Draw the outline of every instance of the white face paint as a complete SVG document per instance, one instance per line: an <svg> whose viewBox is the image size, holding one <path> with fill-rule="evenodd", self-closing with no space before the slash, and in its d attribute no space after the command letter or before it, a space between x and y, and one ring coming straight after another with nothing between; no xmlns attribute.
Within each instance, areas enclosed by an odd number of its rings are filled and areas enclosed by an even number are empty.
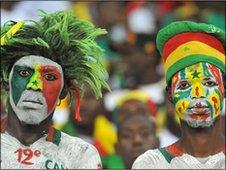
<svg viewBox="0 0 226 170"><path fill-rule="evenodd" d="M19 120L28 124L38 124L47 118L54 110L61 91L63 87L63 72L61 66L55 62L49 59L45 58L41 56L36 56L30 55L32 56L26 56L17 61L14 65L10 73L9 80L10 103L13 109Z"/></svg>

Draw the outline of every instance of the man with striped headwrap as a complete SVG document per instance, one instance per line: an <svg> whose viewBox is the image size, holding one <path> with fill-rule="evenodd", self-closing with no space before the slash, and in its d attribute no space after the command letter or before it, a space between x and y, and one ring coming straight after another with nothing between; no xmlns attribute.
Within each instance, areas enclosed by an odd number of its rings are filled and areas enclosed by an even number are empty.
<svg viewBox="0 0 226 170"><path fill-rule="evenodd" d="M224 48L225 42L225 32L215 26L202 23L196 23L189 21L177 21L160 30L157 36L157 47L163 57L164 66L166 75L167 89L170 101L174 104L175 109L175 113L179 116L180 120L181 136L178 141L171 145L166 147L153 150L149 150L137 158L133 165L133 169L209 169L225 169L225 136L222 134L220 121L224 103L225 91L224 81L225 67L225 52Z"/></svg>
<svg viewBox="0 0 226 170"><path fill-rule="evenodd" d="M53 128L52 125L52 117L58 101L62 99L69 93L76 97L75 119L80 120L80 99L83 93L83 84L88 83L97 97L102 97L101 88L109 88L106 82L108 75L102 64L102 50L95 41L96 37L107 32L103 29L95 28L91 23L77 19L69 12L65 11L61 11L49 14L42 11L42 19L38 21L7 22L1 29L1 87L7 89L9 86L9 100L8 113L6 118L1 118L1 168L6 169L16 168L23 169L100 169L101 165L99 154L96 149L91 145L76 137L72 137Z"/></svg>

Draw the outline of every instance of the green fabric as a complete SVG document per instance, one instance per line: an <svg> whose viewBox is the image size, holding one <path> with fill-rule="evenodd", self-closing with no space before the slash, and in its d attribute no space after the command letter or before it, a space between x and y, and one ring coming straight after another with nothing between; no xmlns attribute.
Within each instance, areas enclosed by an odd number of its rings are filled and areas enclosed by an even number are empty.
<svg viewBox="0 0 226 170"><path fill-rule="evenodd" d="M27 69L28 69L31 74L31 75L30 75L26 77L24 77L18 76L20 70L24 69L24 66L15 66L14 69L12 76L12 82L15 82L13 83L12 84L12 94L13 100L16 106L18 102L21 96L21 95L26 88L26 86L30 80L32 74L34 73L34 70L26 68Z"/></svg>
<svg viewBox="0 0 226 170"><path fill-rule="evenodd" d="M158 32L156 41L157 45L157 48L162 55L163 48L165 43L172 37L180 33L187 32L202 32L213 35L214 36L217 38L225 45L225 31L213 25L209 24L201 23L197 23L190 21L178 21L174 22L165 27Z"/></svg>
<svg viewBox="0 0 226 170"><path fill-rule="evenodd" d="M61 131L60 131L56 129L54 129L54 132L53 143L57 145L58 147L61 140Z"/></svg>
<svg viewBox="0 0 226 170"><path fill-rule="evenodd" d="M207 62L217 66L220 69L225 73L225 64L221 62L221 61L216 58L213 58L213 57L201 54L196 54L194 55L190 55L178 61L169 68L166 73L166 80L167 84L169 84L173 75L180 70L186 67L194 64L200 62Z"/></svg>
<svg viewBox="0 0 226 170"><path fill-rule="evenodd" d="M116 170L116 169L119 170L124 170L125 168L124 162L123 161L121 157L122 156L120 156L116 154L113 154L108 156L102 157L101 158L103 169Z"/></svg>
<svg viewBox="0 0 226 170"><path fill-rule="evenodd" d="M87 83L91 86L94 93L97 98L102 97L102 88L110 89L107 83L108 73L104 67L102 58L103 54L103 51L95 41L96 37L107 33L105 29L96 28L90 22L78 19L69 11L60 11L50 14L45 13L44 11L40 11L42 18L38 21L26 21L24 26L10 38L8 36L6 44L1 46L1 55L0 82L7 86L10 69L14 62L24 56L31 55L39 55L50 59L56 62L62 66L66 83L69 87L73 88L71 81L75 83L81 94L83 94L83 86ZM1 29L1 37L16 23L11 21L10 21L5 23Z"/></svg>
<svg viewBox="0 0 226 170"><path fill-rule="evenodd" d="M168 163L172 162L171 161L175 156L168 152L165 147L163 148L159 148L159 150L162 154Z"/></svg>
<svg viewBox="0 0 226 170"><path fill-rule="evenodd" d="M61 129L61 131L71 136L78 136L78 132L74 125L73 124L72 120L70 118L69 120Z"/></svg>

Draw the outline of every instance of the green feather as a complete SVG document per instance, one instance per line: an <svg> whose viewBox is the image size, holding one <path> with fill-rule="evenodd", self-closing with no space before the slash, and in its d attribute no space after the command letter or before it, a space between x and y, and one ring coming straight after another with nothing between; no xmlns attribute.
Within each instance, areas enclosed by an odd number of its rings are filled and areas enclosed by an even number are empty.
<svg viewBox="0 0 226 170"><path fill-rule="evenodd" d="M103 65L103 51L95 41L96 38L107 33L105 29L96 28L92 23L76 18L71 12L65 11L61 11L50 14L40 10L40 14L43 18L38 21L26 21L24 26L6 42L8 43L1 47L1 82L7 83L10 69L8 68L16 61L22 57L28 55L39 55L50 59L60 64L64 70L65 78L74 81L77 85L81 93L83 93L83 87L86 82L92 87L93 91L97 98L102 96L101 90L104 88L109 89L111 88L107 85L108 74ZM13 25L14 23L8 21L1 29L1 36L5 34Z"/></svg>

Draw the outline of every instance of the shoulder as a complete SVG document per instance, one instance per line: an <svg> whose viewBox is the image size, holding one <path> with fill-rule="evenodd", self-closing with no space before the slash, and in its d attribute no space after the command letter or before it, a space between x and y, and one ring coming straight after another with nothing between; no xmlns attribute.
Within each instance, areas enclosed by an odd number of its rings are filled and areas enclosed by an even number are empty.
<svg viewBox="0 0 226 170"><path fill-rule="evenodd" d="M63 146L67 147L71 150L73 151L74 150L79 150L81 154L84 154L88 152L93 151L93 152L96 151L94 147L92 147L94 146L77 137L71 136L63 132L61 132L61 140L60 145Z"/></svg>
<svg viewBox="0 0 226 170"><path fill-rule="evenodd" d="M83 169L85 168L90 169L97 169L100 165L101 167L101 163L99 154L96 148L92 145L77 137L73 137L62 132L62 140L61 145L65 146L64 150L77 160L79 162L79 166L76 168Z"/></svg>
<svg viewBox="0 0 226 170"><path fill-rule="evenodd" d="M137 158L133 164L132 169L149 169L162 168L166 168L167 164L167 163L164 157L159 150L160 149L153 149L149 150L144 153Z"/></svg>

